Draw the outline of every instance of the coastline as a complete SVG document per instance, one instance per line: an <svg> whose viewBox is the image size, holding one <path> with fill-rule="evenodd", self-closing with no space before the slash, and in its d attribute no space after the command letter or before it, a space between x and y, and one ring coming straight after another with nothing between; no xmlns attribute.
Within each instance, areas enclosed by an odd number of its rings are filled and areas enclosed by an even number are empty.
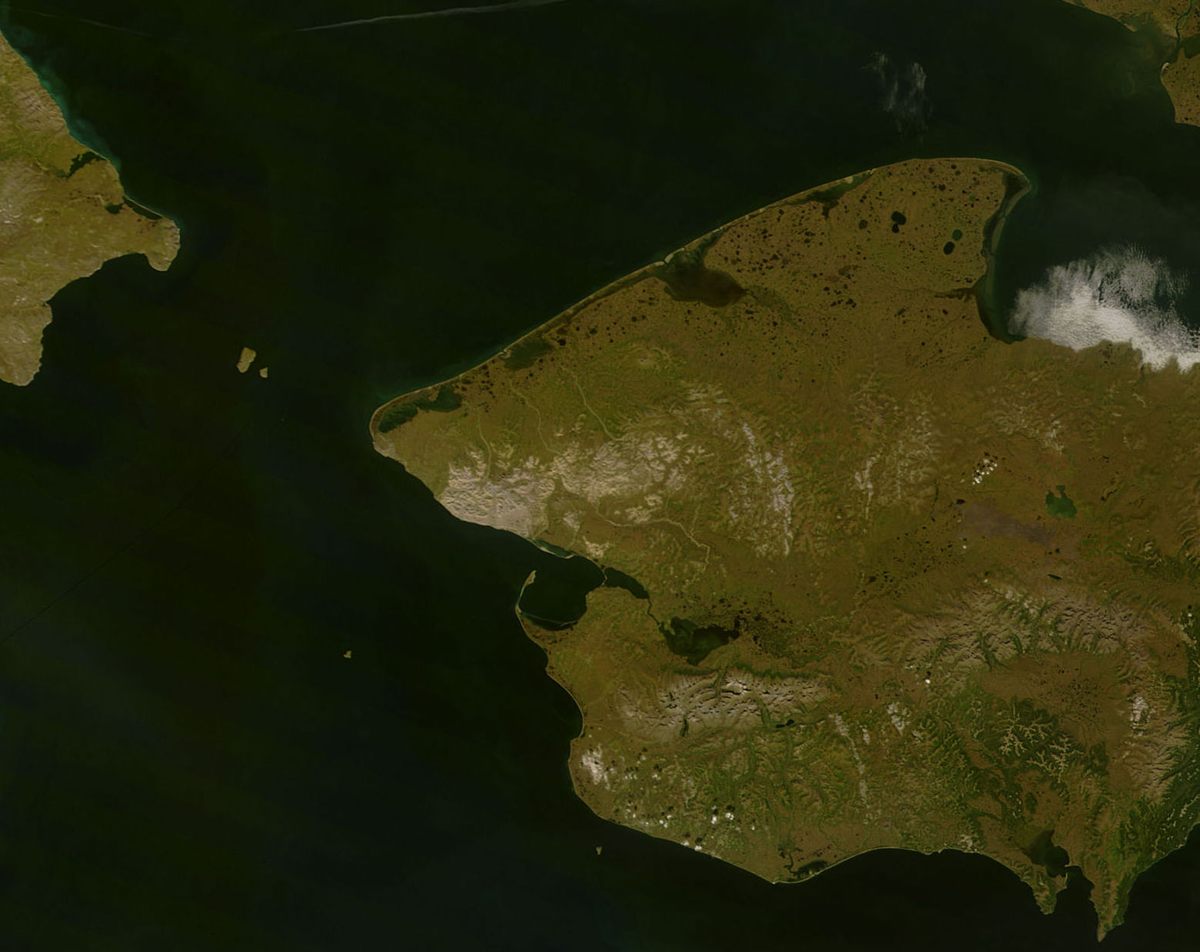
<svg viewBox="0 0 1200 952"><path fill-rule="evenodd" d="M0 42L6 43L20 58L37 79L40 85L55 105L71 138L87 150L94 153L113 167L121 184L122 192L133 210L148 217L170 221L178 231L181 247L186 227L183 222L165 211L144 203L128 190L123 177L121 160L90 123L74 114L67 104L65 94L65 86L51 68L37 66L26 53L19 42L20 35L26 32L23 28L7 25L0 28Z"/></svg>
<svg viewBox="0 0 1200 952"><path fill-rule="evenodd" d="M995 296L997 252L1004 227L1011 213L1026 195L1037 193L1038 183L1016 167L1011 167L1008 180L1010 189L1001 205L985 225L983 245L981 251L986 263L984 274L972 289L981 318L991 335L1002 342L1014 343L1024 339L1011 333L1007 327L1000 323L1002 319Z"/></svg>
<svg viewBox="0 0 1200 952"><path fill-rule="evenodd" d="M397 395L380 404L371 415L367 429L377 450L379 446L376 436L382 432L378 425L383 415L393 408L427 394L432 394L500 356L511 354L521 345L532 342L540 335L570 322L578 313L600 300L647 277L655 276L670 264L675 257L712 244L728 229L774 209L814 201L828 201L831 194L835 203L846 188L861 184L878 172L914 161L911 157L821 183L767 204L721 224L664 256L608 283L544 322L535 326L505 346L486 355L469 366L448 376ZM984 276L974 289L979 302L979 284L985 284L984 295L990 295L994 273L993 264L995 253L1007 215L1025 195L1036 191L1036 184L1018 167L1002 160L967 156L936 156L937 160L981 163L1002 170L1010 180L1020 183L1018 190L1007 195L985 229L985 240L982 252L986 262ZM980 302L980 316L990 326L990 318Z"/></svg>
<svg viewBox="0 0 1200 952"><path fill-rule="evenodd" d="M783 206L803 206L804 213L812 217L814 231L820 232L819 209L810 203L824 199L832 203L837 201L846 184L853 181L867 181L874 172L906 165L905 161L866 170L857 177L847 177L822 186L811 188L758 208L710 231L660 260L639 268L624 279L614 282L536 328L523 334L514 343L496 352L502 359L507 355L517 357L518 363L510 369L520 369L528 376L528 358L546 352L551 340L537 340L543 335L572 321L581 309L621 289L627 289L647 276L661 276L661 269L690 252L698 259L703 258L702 251L736 225L754 224L757 217ZM958 284L945 284L938 296L944 298L952 297L961 300L962 320L971 318L970 303L965 299L972 288L977 295L985 293L986 279L995 280L994 271L996 256L1008 217L1026 195L1037 191L1037 184L1018 167L1003 161L984 159L967 160L959 159L989 170L997 187L988 203L991 213L985 220L982 213L975 223L975 246L980 257L971 259L976 271ZM747 866L738 861L726 859L726 863L754 873L757 878L767 882L787 882L803 879L862 855L893 849L926 856L949 852L965 855L976 853L987 857L1018 877L1030 890L1043 912L1053 912L1060 895L1068 892L1078 899L1078 892L1071 887L1086 887L1088 880L1064 879L1051 871L1048 879L1039 868L1031 871L1016 854L992 853L968 844L966 848L953 842L943 844L936 841L923 840L915 847L894 845L885 843L842 855L819 868L779 871L767 868ZM580 742L587 735L589 716L580 702L588 695L576 696L561 677L547 648L556 641L530 629L539 627L537 615L528 615L521 611L521 599L535 579L527 578L512 608L528 634L547 654L546 673L567 692L581 717L582 729L573 742ZM372 429L377 439L376 446L387 455L388 441L379 440L380 431L387 434L390 423L380 416L391 408L417 397L430 397L441 388L453 386L471 371L465 371L445 378L440 382L416 389L391 400L377 409L371 420ZM631 825L596 811L589 797L583 796L587 788L586 776L572 773L571 787L575 795L584 801L595 815L625 829ZM1090 905L1101 914L1102 922L1095 926L1101 936L1125 918L1124 909L1114 918L1111 904L1099 905L1094 900ZM528 342L536 343L534 353L517 354L518 345ZM579 557L547 548L534 541L538 548L564 558ZM1080 864L1095 875L1095 870L1084 862L1088 850L1080 848ZM1025 841L1019 837L1008 842L1009 847L1023 850ZM444 389L435 399L422 402L445 403L447 395ZM1107 884L1101 875L1095 879L1103 893ZM1119 893L1127 897L1130 888L1127 884ZM425 406L420 409L449 409L441 406ZM640 830L662 839L654 830ZM755 286L752 279L744 282L749 289ZM580 751L572 750L572 764ZM666 293L656 283L657 293ZM713 263L714 269L728 264ZM971 248L971 244L963 243L964 250ZM584 557L584 561L594 565L593 560ZM949 157L939 161L954 162ZM395 457L404 461L403 453ZM976 207L971 195L971 208ZM692 296L681 298L691 302ZM414 408L408 405L407 410L412 413ZM1086 877L1081 868L1078 875ZM978 329L969 332L977 336ZM1040 863L1035 860L1034 865L1040 868ZM672 285L671 292L675 297L675 289ZM1178 844L1173 853L1183 844Z"/></svg>

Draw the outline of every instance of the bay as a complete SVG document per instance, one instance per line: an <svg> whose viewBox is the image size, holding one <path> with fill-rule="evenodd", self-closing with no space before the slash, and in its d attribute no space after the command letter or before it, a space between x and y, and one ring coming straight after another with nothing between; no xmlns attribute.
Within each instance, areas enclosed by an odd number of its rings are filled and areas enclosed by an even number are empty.
<svg viewBox="0 0 1200 952"><path fill-rule="evenodd" d="M9 948L184 949L478 948L482 949L1090 948L1096 923L1076 882L1046 918L1014 876L980 856L879 851L842 864L799 886L771 886L732 867L597 820L572 794L564 759L581 720L511 613L529 571L552 579L558 560L510 536L451 520L416 481L372 451L366 421L381 401L473 363L593 290L727 220L792 192L875 165L919 155L984 155L1017 164L1036 185L1003 230L990 318L1000 322L1015 293L1055 265L1116 241L1139 240L1189 273L1200 269L1192 227L1200 130L1176 127L1146 39L1057 0L959 3L571 1L539 8L312 32L303 27L397 12L394 2L61 2L1 8L0 27L47 79L81 137L117 161L132 198L181 222L184 250L166 275L124 259L57 295L41 374L30 389L0 389L0 830L0 932ZM1113 948L1184 948L1197 927L1200 843L1195 839L1141 880ZM243 344L272 369L268 381L233 370Z"/></svg>

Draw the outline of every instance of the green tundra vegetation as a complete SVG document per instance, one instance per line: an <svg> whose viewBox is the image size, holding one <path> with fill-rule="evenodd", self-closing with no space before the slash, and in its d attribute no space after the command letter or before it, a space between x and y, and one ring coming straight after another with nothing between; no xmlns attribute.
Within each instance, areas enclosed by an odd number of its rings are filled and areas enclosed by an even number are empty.
<svg viewBox="0 0 1200 952"><path fill-rule="evenodd" d="M179 232L173 221L141 214L127 203L114 166L72 138L59 108L30 67L4 39L0 38L0 309L0 380L19 385L29 384L41 366L42 335L52 316L47 302L67 283L92 274L110 259L140 251L157 270L166 270L179 250Z"/></svg>
<svg viewBox="0 0 1200 952"><path fill-rule="evenodd" d="M550 630L522 619L548 657L548 672L576 698L585 722L569 761L577 792L599 815L778 880L800 880L858 853L882 847L983 852L1017 872L1050 909L1069 860L1091 881L1102 932L1120 920L1136 875L1183 842L1200 815L1200 694L1196 609L1200 565L1200 375L1148 368L1128 345L1103 344L1080 352L1035 339L1005 344L986 333L978 310L992 243L1026 185L1019 171L989 160L910 160L826 185L748 214L595 294L475 368L380 406L373 420L374 445L422 481L451 513L593 561L624 582L595 588L578 623Z"/></svg>

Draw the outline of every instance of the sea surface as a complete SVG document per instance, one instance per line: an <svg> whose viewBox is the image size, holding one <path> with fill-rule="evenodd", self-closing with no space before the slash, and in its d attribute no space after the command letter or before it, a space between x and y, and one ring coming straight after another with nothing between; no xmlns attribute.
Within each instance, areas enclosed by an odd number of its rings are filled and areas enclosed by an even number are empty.
<svg viewBox="0 0 1200 952"><path fill-rule="evenodd" d="M513 536L453 521L414 478L373 452L366 423L381 401L472 364L583 296L723 222L786 195L864 168L914 156L989 156L1021 167L1035 186L1003 229L986 321L1006 334L1022 292L1128 245L1171 273L1200 276L1200 129L1174 126L1151 41L1058 0L715 2L708 0L597 0L307 32L302 27L438 7L399 0L33 0L0 5L0 27L49 83L80 137L117 162L132 199L181 222L183 251L166 275L124 258L57 294L41 372L32 387L0 389L0 947L13 950L708 949L1082 949L1094 946L1095 920L1078 879L1047 918L1015 876L982 856L879 851L848 861L802 885L770 885L734 867L598 820L571 792L565 757L581 718L511 611L530 570L549 578L561 563ZM1200 929L1200 837L1139 880L1126 923L1103 944L1112 950L1193 949ZM234 371L241 346L254 346L270 380Z"/></svg>

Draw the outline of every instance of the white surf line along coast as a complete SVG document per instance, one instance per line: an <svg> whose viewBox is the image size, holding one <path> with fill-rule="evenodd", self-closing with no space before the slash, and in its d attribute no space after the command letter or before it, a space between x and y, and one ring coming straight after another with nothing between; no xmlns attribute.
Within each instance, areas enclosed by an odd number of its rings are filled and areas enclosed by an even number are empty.
<svg viewBox="0 0 1200 952"><path fill-rule="evenodd" d="M513 1L487 5L459 7L428 11L377 16L369 18L350 20L302 28L298 28L296 32L310 32L348 28L382 23L415 20L483 14L492 14L528 8L553 5L567 0L511 0Z"/></svg>

